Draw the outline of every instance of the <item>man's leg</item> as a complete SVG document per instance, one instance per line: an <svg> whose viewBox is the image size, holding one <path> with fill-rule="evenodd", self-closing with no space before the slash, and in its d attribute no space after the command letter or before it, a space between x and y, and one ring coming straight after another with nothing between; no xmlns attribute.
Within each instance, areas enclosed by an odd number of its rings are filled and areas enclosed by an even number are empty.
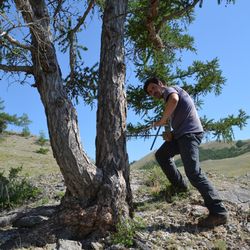
<svg viewBox="0 0 250 250"><path fill-rule="evenodd" d="M173 140L169 142L165 141L162 145L157 151L155 155L157 161L165 174L170 182L174 187L183 191L187 189L187 184L186 182L179 171L176 167L174 160L172 159L175 155L179 153L178 145L176 140Z"/></svg>
<svg viewBox="0 0 250 250"><path fill-rule="evenodd" d="M199 160L199 148L198 148L202 138L202 134L187 134L178 139L178 143L182 160L186 174L192 185L198 189L204 200L205 204L209 211L210 215L227 215L227 211L223 205L218 193L206 176L202 171L200 167Z"/></svg>

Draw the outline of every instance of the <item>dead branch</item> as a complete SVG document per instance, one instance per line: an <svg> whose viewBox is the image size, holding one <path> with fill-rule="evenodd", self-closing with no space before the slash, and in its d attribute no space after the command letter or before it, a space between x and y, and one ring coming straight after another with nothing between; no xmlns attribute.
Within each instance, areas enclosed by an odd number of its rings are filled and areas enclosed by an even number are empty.
<svg viewBox="0 0 250 250"><path fill-rule="evenodd" d="M78 20L78 22L73 29L70 30L68 34L68 37L70 45L69 58L70 56L70 81L72 81L74 77L74 68L76 59L75 46L74 41L75 43L75 35L76 33L84 22L90 11L93 7L96 1L97 0L94 0L90 1L86 10L82 16Z"/></svg>
<svg viewBox="0 0 250 250"><path fill-rule="evenodd" d="M0 227L3 227L10 226L14 223L18 221L20 218L25 217L29 217L37 215L50 217L56 211L57 207L56 205L53 205L49 206L42 206L34 208L23 208L12 211L6 214L0 216Z"/></svg>
<svg viewBox="0 0 250 250"><path fill-rule="evenodd" d="M11 36L6 32L5 31L1 33L0 36L1 37L5 38L12 44L24 49L30 50L30 52L33 48L33 47L26 44L23 44L21 43L17 40ZM1 40L0 42L1 44Z"/></svg>
<svg viewBox="0 0 250 250"><path fill-rule="evenodd" d="M24 72L28 74L33 74L33 67L29 66L18 66L10 65L12 66L8 65L0 64L0 70L6 71L9 72Z"/></svg>
<svg viewBox="0 0 250 250"><path fill-rule="evenodd" d="M201 1L199 0L195 0L190 4L186 4L182 9L168 15L162 17L162 18L157 26L155 26L154 21L158 14L159 6L159 0L148 0L148 10L146 20L146 26L149 33L149 38L156 49L160 50L165 48L165 46L160 36L159 37L159 32L162 27L168 20L172 20L176 18L183 16L186 12L187 13L196 6L196 4Z"/></svg>
<svg viewBox="0 0 250 250"><path fill-rule="evenodd" d="M97 0L94 0L90 1L86 10L83 15L83 16L78 19L78 23L76 25L71 31L75 33L76 32L77 32L80 27L84 22L90 11L93 7L96 1Z"/></svg>
<svg viewBox="0 0 250 250"><path fill-rule="evenodd" d="M164 24L165 23L169 20L172 20L182 16L186 13L187 13L197 5L200 0L194 0L194 2L190 4L188 4L182 9L168 15L164 16L158 25L157 24L156 33L158 33L159 32L161 28Z"/></svg>
<svg viewBox="0 0 250 250"><path fill-rule="evenodd" d="M162 40L156 31L154 23L154 19L158 14L159 0L148 0L148 10L146 20L146 26L149 33L149 38L153 44L156 49L162 49L165 47Z"/></svg>
<svg viewBox="0 0 250 250"><path fill-rule="evenodd" d="M64 1L63 0L59 0L56 9L55 7L55 11L53 15L53 19L55 19L56 15L60 12L62 5Z"/></svg>

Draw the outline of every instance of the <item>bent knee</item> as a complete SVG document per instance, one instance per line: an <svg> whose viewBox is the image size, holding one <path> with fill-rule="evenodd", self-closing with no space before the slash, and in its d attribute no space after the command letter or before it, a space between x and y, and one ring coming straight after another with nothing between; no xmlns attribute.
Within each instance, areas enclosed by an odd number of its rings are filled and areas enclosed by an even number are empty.
<svg viewBox="0 0 250 250"><path fill-rule="evenodd" d="M198 171L186 171L186 174L188 178L191 183L191 184L195 185L193 184L199 183L203 181L205 176L204 177L204 173L199 169Z"/></svg>
<svg viewBox="0 0 250 250"><path fill-rule="evenodd" d="M168 163L166 162L171 162L172 160L172 158L167 150L165 149L160 148L160 149L157 150L155 154L155 158L157 162L161 165L163 164L164 165Z"/></svg>
<svg viewBox="0 0 250 250"><path fill-rule="evenodd" d="M166 156L161 148L159 148L155 153L155 158L159 164L162 162L162 161Z"/></svg>

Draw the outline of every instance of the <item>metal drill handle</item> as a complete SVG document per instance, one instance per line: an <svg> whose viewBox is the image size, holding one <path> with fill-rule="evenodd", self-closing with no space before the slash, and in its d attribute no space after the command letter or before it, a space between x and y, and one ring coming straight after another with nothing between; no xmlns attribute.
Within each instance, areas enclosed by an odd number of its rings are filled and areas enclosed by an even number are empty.
<svg viewBox="0 0 250 250"><path fill-rule="evenodd" d="M159 133L161 126L159 126L159 127L156 134L152 144L150 148L150 150L152 150L155 143L157 137Z"/></svg>

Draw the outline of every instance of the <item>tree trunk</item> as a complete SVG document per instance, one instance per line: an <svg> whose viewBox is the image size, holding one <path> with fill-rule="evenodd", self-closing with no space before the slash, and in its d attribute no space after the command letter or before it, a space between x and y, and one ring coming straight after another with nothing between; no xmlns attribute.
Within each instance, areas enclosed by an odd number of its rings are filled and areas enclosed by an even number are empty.
<svg viewBox="0 0 250 250"><path fill-rule="evenodd" d="M77 114L71 102L68 98L63 85L63 81L61 75L61 71L56 56L55 50L50 38L49 25L49 15L44 1L40 1L32 0L28 1L24 0L15 0L16 5L18 10L20 10L26 23L29 25L32 39L32 44L35 49L32 54L32 59L34 71L34 76L41 99L44 106L47 119L47 122L51 144L54 156L64 177L65 183L71 195L80 199L86 207L96 194L102 179L102 171L92 164L83 150L81 145L78 127Z"/></svg>
<svg viewBox="0 0 250 250"><path fill-rule="evenodd" d="M102 191L106 201L106 205L112 207L115 222L119 216L127 216L132 210L132 198L129 181L129 169L128 158L126 148L126 120L127 106L124 86L126 69L124 61L124 29L127 7L127 0L107 0L104 13L102 31L100 65L99 74L98 97L97 126L96 149L96 163L97 167L102 169L104 174L103 182L105 187Z"/></svg>
<svg viewBox="0 0 250 250"><path fill-rule="evenodd" d="M50 225L59 225L63 234L67 233L68 237L75 238L81 238L95 231L103 233L112 228L117 221L120 212L127 217L132 199L129 182L128 160L126 150L125 130L126 114L126 105L124 87L125 74L123 40L124 24L127 1L123 0L115 1L107 1L104 17L102 40L103 44L101 58L99 96L97 134L97 167L91 163L81 145L76 112L64 89L60 68L57 61L55 49L50 38L48 9L44 1L30 0L15 0L16 5L30 29L32 41L35 50L32 51L33 72L36 83L46 114L50 140L54 156L62 172L67 190L60 209Z"/></svg>

